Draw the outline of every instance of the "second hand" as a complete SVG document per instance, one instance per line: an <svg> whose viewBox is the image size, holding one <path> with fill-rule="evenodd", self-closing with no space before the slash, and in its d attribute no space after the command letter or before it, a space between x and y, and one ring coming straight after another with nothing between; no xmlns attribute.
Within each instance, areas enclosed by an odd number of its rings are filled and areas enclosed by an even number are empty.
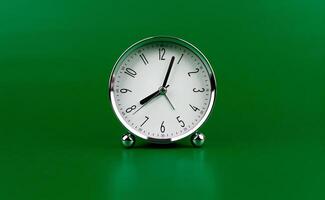
<svg viewBox="0 0 325 200"><path fill-rule="evenodd" d="M174 111L175 109L175 108L166 94L164 94L165 97L171 106Z"/></svg>

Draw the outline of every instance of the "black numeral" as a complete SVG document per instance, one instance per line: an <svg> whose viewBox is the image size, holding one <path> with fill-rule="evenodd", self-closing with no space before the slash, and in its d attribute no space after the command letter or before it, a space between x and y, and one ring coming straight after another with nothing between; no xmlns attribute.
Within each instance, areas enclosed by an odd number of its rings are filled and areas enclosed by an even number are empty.
<svg viewBox="0 0 325 200"><path fill-rule="evenodd" d="M132 106L126 109L126 113L130 113L132 110L136 109L136 105L132 105Z"/></svg>
<svg viewBox="0 0 325 200"><path fill-rule="evenodd" d="M148 121L149 117L145 116L146 119L145 120L140 126L141 127Z"/></svg>
<svg viewBox="0 0 325 200"><path fill-rule="evenodd" d="M176 117L177 121L181 124L181 127L185 127L185 125L184 121L180 119L180 116Z"/></svg>
<svg viewBox="0 0 325 200"><path fill-rule="evenodd" d="M159 60L165 60L164 56L165 54L165 50L166 52L165 48L159 48Z"/></svg>
<svg viewBox="0 0 325 200"><path fill-rule="evenodd" d="M146 58L143 53L139 55L141 56L140 57L146 66L148 64L148 60Z"/></svg>
<svg viewBox="0 0 325 200"><path fill-rule="evenodd" d="M165 131L164 121L162 121L160 128L161 133L164 133Z"/></svg>
<svg viewBox="0 0 325 200"><path fill-rule="evenodd" d="M182 54L177 63L178 64L179 64L184 54Z"/></svg>
<svg viewBox="0 0 325 200"><path fill-rule="evenodd" d="M193 88L193 92L204 92L206 90L203 88L200 90L196 88Z"/></svg>
<svg viewBox="0 0 325 200"><path fill-rule="evenodd" d="M200 109L196 107L191 105L190 103L189 106L195 111L201 110Z"/></svg>
<svg viewBox="0 0 325 200"><path fill-rule="evenodd" d="M199 68L196 68L195 71L191 72L188 72L188 76L191 77L191 74L196 73L200 72L199 71Z"/></svg>
<svg viewBox="0 0 325 200"><path fill-rule="evenodd" d="M122 93L133 92L131 90L123 88L124 89L120 89L121 94Z"/></svg>
<svg viewBox="0 0 325 200"><path fill-rule="evenodd" d="M137 75L136 71L134 71L134 70L130 68L126 68L125 71L126 74L134 78L135 78L136 74Z"/></svg>

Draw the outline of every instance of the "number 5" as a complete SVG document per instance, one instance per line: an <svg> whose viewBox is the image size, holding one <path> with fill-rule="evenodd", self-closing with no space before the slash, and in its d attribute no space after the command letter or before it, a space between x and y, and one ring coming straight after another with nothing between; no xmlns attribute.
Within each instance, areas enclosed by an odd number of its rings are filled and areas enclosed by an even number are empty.
<svg viewBox="0 0 325 200"><path fill-rule="evenodd" d="M181 127L185 127L185 125L184 121L180 119L180 116L176 117L177 121L181 124Z"/></svg>

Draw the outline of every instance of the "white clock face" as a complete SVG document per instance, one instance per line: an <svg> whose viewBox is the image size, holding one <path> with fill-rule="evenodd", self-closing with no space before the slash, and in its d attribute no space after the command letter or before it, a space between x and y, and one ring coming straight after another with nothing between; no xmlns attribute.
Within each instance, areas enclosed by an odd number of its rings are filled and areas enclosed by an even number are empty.
<svg viewBox="0 0 325 200"><path fill-rule="evenodd" d="M143 138L158 142L162 141L169 142L175 141L184 137L192 133L203 123L211 109L213 103L215 90L214 79L213 74L207 60L194 48L190 49L185 42L175 39L159 38L154 39L141 42L128 49L118 61L111 77L110 86L110 95L114 110L121 121L129 131Z"/></svg>

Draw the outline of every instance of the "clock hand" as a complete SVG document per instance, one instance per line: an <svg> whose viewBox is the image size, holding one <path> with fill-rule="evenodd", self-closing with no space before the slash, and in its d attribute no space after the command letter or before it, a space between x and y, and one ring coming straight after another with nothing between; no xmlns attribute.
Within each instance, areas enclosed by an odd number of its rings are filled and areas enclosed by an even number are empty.
<svg viewBox="0 0 325 200"><path fill-rule="evenodd" d="M148 96L141 100L140 99L140 104L143 105L145 104L152 99L160 94L160 90L158 90Z"/></svg>
<svg viewBox="0 0 325 200"><path fill-rule="evenodd" d="M158 89L158 90L146 97L144 99L140 100L140 104L142 105L147 104L145 103L149 101L160 94L162 89ZM170 86L168 85L164 88L168 88Z"/></svg>
<svg viewBox="0 0 325 200"><path fill-rule="evenodd" d="M156 92L155 92L147 97L144 99L146 99L144 103L142 104L141 103L141 102L140 100L140 105L142 105L142 106L133 113L133 116L135 114L140 110L147 104L156 97L159 96L160 92L158 89L158 93ZM149 97L151 98L148 98Z"/></svg>
<svg viewBox="0 0 325 200"><path fill-rule="evenodd" d="M174 111L175 109L175 108L166 94L164 94L165 97L171 106Z"/></svg>
<svg viewBox="0 0 325 200"><path fill-rule="evenodd" d="M132 114L134 115L135 114L140 110L148 103L150 102L147 102L147 103L143 105Z"/></svg>
<svg viewBox="0 0 325 200"><path fill-rule="evenodd" d="M175 58L173 55L169 64L169 66L167 70L167 73L166 73L162 87L165 87L166 85L171 71Z"/></svg>

